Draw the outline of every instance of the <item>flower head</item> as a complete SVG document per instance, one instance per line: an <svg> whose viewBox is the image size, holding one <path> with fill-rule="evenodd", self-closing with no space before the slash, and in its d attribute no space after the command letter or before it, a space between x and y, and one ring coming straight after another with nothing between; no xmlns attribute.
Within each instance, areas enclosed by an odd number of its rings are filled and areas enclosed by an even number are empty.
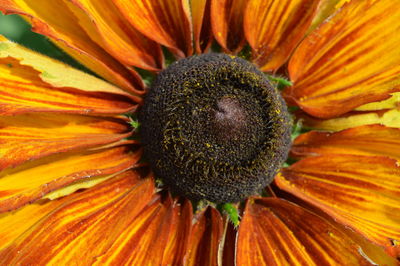
<svg viewBox="0 0 400 266"><path fill-rule="evenodd" d="M333 265L396 264L400 256L400 119L398 108L400 88L400 39L396 34L400 29L400 0L279 0L182 0L70 0L5 0L0 3L0 11L19 14L31 21L34 31L46 36L90 71L85 72L27 49L0 36L0 257L4 264L50 264L207 265L320 264ZM291 127L288 109L293 116L293 131ZM293 142L288 155L291 130Z"/></svg>

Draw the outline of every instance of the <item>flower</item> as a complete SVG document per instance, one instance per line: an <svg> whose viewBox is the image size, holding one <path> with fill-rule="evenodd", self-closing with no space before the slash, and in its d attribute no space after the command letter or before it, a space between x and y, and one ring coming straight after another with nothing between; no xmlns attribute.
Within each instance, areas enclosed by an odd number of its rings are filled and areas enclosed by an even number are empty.
<svg viewBox="0 0 400 266"><path fill-rule="evenodd" d="M400 17L398 0L353 0L349 1L271 0L172 1L168 0L70 0L5 0L0 3L0 11L24 15L32 22L33 30L46 36L98 76L91 75L17 45L4 38L0 38L0 134L1 138L0 217L0 257L5 265L57 264L212 265L219 263L243 265L280 264L321 264L354 265L376 263L396 264L400 252L400 124L398 107L400 86ZM163 46L178 59L209 51L214 38L225 53L236 54L251 46L253 62L264 72L287 74L293 84L282 92L288 104L299 107L295 114L301 134L294 140L290 157L297 161L281 169L272 185L265 188L268 196L250 196L242 208L240 225L236 228L229 221L235 213L235 206L229 205L222 214L212 205L205 207L198 206L194 215L191 202L183 197L172 197L168 191L157 189L150 170L141 160L142 149L130 125L136 122L121 114L133 114L142 103L146 87L136 68L155 73L164 67Z"/></svg>

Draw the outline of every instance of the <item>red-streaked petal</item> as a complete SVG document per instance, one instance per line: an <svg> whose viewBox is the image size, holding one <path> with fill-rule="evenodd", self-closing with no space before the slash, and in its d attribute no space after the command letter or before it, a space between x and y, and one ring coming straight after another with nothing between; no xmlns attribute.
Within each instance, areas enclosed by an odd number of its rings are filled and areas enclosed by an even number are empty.
<svg viewBox="0 0 400 266"><path fill-rule="evenodd" d="M346 4L343 8L307 37L296 50L289 63L289 69L290 79L294 82L294 86L289 88L285 92L285 96L295 101L304 110L311 115L322 118L329 118L343 114L359 106L364 104L389 98L391 93L400 90L400 48L400 39L392 34L400 31L400 2L391 0L371 1L353 0Z"/></svg>
<svg viewBox="0 0 400 266"><path fill-rule="evenodd" d="M312 131L301 135L293 142L291 153L296 157L300 157L320 155L339 154L372 155L381 155L398 159L400 159L400 129L387 127L375 124L353 128L338 132L333 133Z"/></svg>
<svg viewBox="0 0 400 266"><path fill-rule="evenodd" d="M128 23L119 12L115 5L110 1L78 0L72 0L71 2L83 10L84 14L73 9L75 15L80 18L80 24L82 28L86 30L87 34L101 46L121 62L127 65L131 65L147 69L154 70L161 69L163 65L163 57L161 49L159 45L145 37Z"/></svg>
<svg viewBox="0 0 400 266"><path fill-rule="evenodd" d="M106 84L111 91L114 86L95 78L91 79L89 78L80 84L70 84L66 83L67 86L62 86L63 81L59 79L58 87L54 87L41 79L41 73L30 66L22 65L20 61L7 56L7 58L0 58L0 115L13 115L25 113L40 112L49 112L72 113L89 115L104 114L118 114L130 112L136 109L136 105L129 95L124 95L105 92L90 92L86 90L97 87L100 91ZM83 75L73 75L68 77L73 77L77 80L81 77L92 77L85 74ZM76 73L64 73L69 71L63 71L58 74L59 78L61 76ZM87 89L82 90L78 87L84 87ZM57 76L51 76L55 81ZM43 72L48 76L51 75L47 72ZM137 101L142 101L139 97Z"/></svg>
<svg viewBox="0 0 400 266"><path fill-rule="evenodd" d="M344 234L324 219L296 205L277 198L250 198L247 203L245 211L239 228L237 244L237 265L370 265L359 253L358 246L348 236Z"/></svg>
<svg viewBox="0 0 400 266"><path fill-rule="evenodd" d="M32 264L74 265L81 264L91 264L108 252L123 234L130 233L132 223L139 222L137 218L151 199L154 189L154 185L151 179L146 179L138 183L138 174L134 172L128 172L81 193L74 194L59 207L47 214L6 248L0 251L2 262L8 265L17 264L27 265Z"/></svg>
<svg viewBox="0 0 400 266"><path fill-rule="evenodd" d="M221 243L223 231L223 223L222 218L217 210L211 207L206 208L208 209L202 211L196 215L194 219L197 220L193 226L189 241L188 250L187 254L185 258L185 265L218 265L218 257L219 247Z"/></svg>
<svg viewBox="0 0 400 266"><path fill-rule="evenodd" d="M120 11L131 24L132 25L146 36L151 39L170 48L178 57L190 56L193 52L190 13L188 0L136 0L132 1L118 0L112 0L119 7Z"/></svg>
<svg viewBox="0 0 400 266"><path fill-rule="evenodd" d="M400 128L400 110L393 109L391 110L384 110L364 112L360 111L353 111L345 114L336 118L328 119L321 119L310 116L302 112L297 113L296 117L301 119L304 126L314 129L329 131L338 131L359 126L375 124L380 124L385 126L390 127Z"/></svg>
<svg viewBox="0 0 400 266"><path fill-rule="evenodd" d="M168 236L172 221L173 209L172 200L169 198L163 201L157 194L153 199L142 211L137 217L131 221L105 254L98 257L95 265L161 265L164 250L168 240Z"/></svg>
<svg viewBox="0 0 400 266"><path fill-rule="evenodd" d="M87 182L90 180L107 176L132 168L139 160L141 156L141 151L131 152L129 147L117 147L109 149L71 154L57 155L52 156L28 163L12 169L3 170L0 176L0 213L16 209L24 205L38 200L44 197L51 192L77 182ZM29 176L29 182L26 180Z"/></svg>
<svg viewBox="0 0 400 266"><path fill-rule="evenodd" d="M0 151L2 155L0 159L0 169L17 166L24 162L41 158L45 156L66 152L73 150L80 150L108 144L129 136L129 128L127 123L123 119L106 118L88 117L75 115L49 114L38 114L28 114L13 116L0 116Z"/></svg>
<svg viewBox="0 0 400 266"><path fill-rule="evenodd" d="M211 1L211 21L214 37L218 42L224 49L226 51L232 53L236 53L241 50L245 43L244 33L243 26L243 19L244 13L246 8L247 0L220 0L218 1Z"/></svg>
<svg viewBox="0 0 400 266"><path fill-rule="evenodd" d="M191 5L193 28L194 41L196 53L200 54L207 51L210 48L213 37L211 27L211 17L210 12L211 4L211 0L192 0L190 3Z"/></svg>
<svg viewBox="0 0 400 266"><path fill-rule="evenodd" d="M192 227L193 211L190 201L184 199L184 203L182 205L178 203L174 205L173 214L173 219L171 228L169 233L168 240L163 256L162 265L183 265L184 257L186 254L189 242L189 236L190 236Z"/></svg>
<svg viewBox="0 0 400 266"><path fill-rule="evenodd" d="M331 154L321 156L305 158L288 168L282 169L280 174L275 179L279 187L316 206L326 212L337 221L355 230L374 243L387 247L391 247L395 241L400 241L400 166L397 160L381 157L340 154L341 155Z"/></svg>
<svg viewBox="0 0 400 266"><path fill-rule="evenodd" d="M42 202L29 205L19 209L12 212L4 213L0 214L0 252L5 247L11 244L16 238L27 230L42 218L48 213L60 206L68 200L65 196L64 198L58 200ZM14 230L10 230L11 227Z"/></svg>
<svg viewBox="0 0 400 266"><path fill-rule="evenodd" d="M232 266L236 265L235 263L235 259L237 236L237 228L227 219L226 219L224 227L223 242L220 247L220 256L222 259L222 265L227 266Z"/></svg>
<svg viewBox="0 0 400 266"><path fill-rule="evenodd" d="M319 1L313 0L249 0L244 19L244 27L246 38L253 50L253 59L262 71L271 71L275 70L285 63L293 51L304 37L311 24L317 9Z"/></svg>
<svg viewBox="0 0 400 266"><path fill-rule="evenodd" d="M111 82L128 91L136 93L143 93L142 90L143 85L138 74L128 70L91 39L81 27L77 18L70 9L71 3L64 0L54 0L50 1L44 0L38 0L34 2L27 0L6 0L1 2L0 10L8 14L16 13L25 16L31 20L33 27L33 31L47 36L64 50L93 71Z"/></svg>

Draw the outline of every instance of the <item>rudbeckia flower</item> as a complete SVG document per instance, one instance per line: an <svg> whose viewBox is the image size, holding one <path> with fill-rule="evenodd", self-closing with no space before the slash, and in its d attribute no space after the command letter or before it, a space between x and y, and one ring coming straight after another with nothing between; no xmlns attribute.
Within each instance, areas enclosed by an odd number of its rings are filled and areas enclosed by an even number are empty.
<svg viewBox="0 0 400 266"><path fill-rule="evenodd" d="M191 0L1 0L0 9L4 14L19 14L31 22L34 31L44 35L89 70L82 71L0 37L0 261L2 265L233 265L341 265L398 264L400 254L400 36L400 0Z"/></svg>

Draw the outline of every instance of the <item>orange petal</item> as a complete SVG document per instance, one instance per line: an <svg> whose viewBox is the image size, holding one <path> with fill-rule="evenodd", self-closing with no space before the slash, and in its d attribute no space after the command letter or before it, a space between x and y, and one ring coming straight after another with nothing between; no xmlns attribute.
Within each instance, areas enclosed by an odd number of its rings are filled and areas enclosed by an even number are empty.
<svg viewBox="0 0 400 266"><path fill-rule="evenodd" d="M361 105L371 102L389 98L391 93L400 90L400 55L399 51L400 41L393 33L400 31L400 2L389 0L374 1L354 0L347 4L333 17L308 36L300 45L289 62L289 69L290 79L294 82L294 86L285 90L285 96L297 102L300 107L308 113L316 117L329 118L343 114Z"/></svg>
<svg viewBox="0 0 400 266"><path fill-rule="evenodd" d="M153 199L142 211L124 230L114 242L107 252L99 257L94 265L161 265L165 248L167 244L169 232L171 227L173 214L173 206L172 201L169 197L164 201L160 199L158 194Z"/></svg>
<svg viewBox="0 0 400 266"><path fill-rule="evenodd" d="M306 158L283 170L275 179L279 187L314 205L327 213L337 221L351 228L376 244L386 247L391 247L395 241L400 241L400 166L398 161L384 157L375 157L341 154L330 154L321 156Z"/></svg>
<svg viewBox="0 0 400 266"><path fill-rule="evenodd" d="M34 2L27 0L4 0L0 6L0 10L8 14L16 13L27 17L31 20L33 27L33 31L51 38L58 45L83 64L99 75L126 90L137 93L142 93L142 84L139 76L126 69L127 68L113 58L101 47L93 41L79 24L79 21L70 9L71 4L63 0L55 0L51 1L43 0L39 0Z"/></svg>
<svg viewBox="0 0 400 266"><path fill-rule="evenodd" d="M50 155L75 150L81 150L87 148L108 144L119 140L128 136L128 132L129 128L127 123L121 119L88 117L71 115L37 114L26 114L14 116L0 116L0 151L2 155L0 159L0 170L9 167L14 167L24 162L44 157Z"/></svg>
<svg viewBox="0 0 400 266"><path fill-rule="evenodd" d="M221 0L217 1L211 1L211 20L214 37L218 42L224 49L226 51L232 53L236 53L243 48L245 42L243 26L243 19L244 13L246 8L247 0Z"/></svg>
<svg viewBox="0 0 400 266"><path fill-rule="evenodd" d="M193 51L192 45L190 13L188 0L137 0L133 1L117 0L113 0L127 20L138 30L151 39L169 48L179 57L190 56Z"/></svg>
<svg viewBox="0 0 400 266"><path fill-rule="evenodd" d="M119 12L115 5L110 1L78 0L70 1L85 12L83 14L75 9L71 9L76 16L80 18L79 22L82 28L86 30L87 34L112 55L121 62L127 65L131 65L147 69L154 70L161 69L163 65L163 57L161 49L159 45L145 37L128 23Z"/></svg>
<svg viewBox="0 0 400 266"><path fill-rule="evenodd" d="M319 1L311 0L266 0L262 1L258 0L249 0L244 19L244 28L246 37L250 45L253 49L253 54L254 60L261 70L266 71L270 71L275 70L285 63L293 51L304 37L311 24L317 9Z"/></svg>
<svg viewBox="0 0 400 266"><path fill-rule="evenodd" d="M4 213L0 214L0 253L3 248L9 245L20 235L27 230L42 218L48 213L65 203L67 199L65 196L64 198L57 200L53 201L49 201L45 203L37 203L30 205L28 205L23 208L8 213ZM11 227L14 230L10 230Z"/></svg>
<svg viewBox="0 0 400 266"><path fill-rule="evenodd" d="M92 85L88 79L86 90L80 90L77 86L71 87L62 87L62 81L58 83L59 87L54 87L45 82L40 78L41 74L30 66L23 66L18 60L9 57L5 58L0 58L0 115L13 115L25 113L40 112L55 112L85 114L118 114L130 112L136 109L136 104L128 97L116 94L100 92L89 92L85 91L97 84L100 91L102 85L107 82L94 79ZM59 76L66 75L66 72L60 72ZM51 75L47 71L45 75ZM110 89L114 86L108 85ZM79 79L79 75L74 77ZM139 97L137 101L142 101ZM55 76L50 77L55 78Z"/></svg>
<svg viewBox="0 0 400 266"><path fill-rule="evenodd" d="M84 179L91 180L120 172L133 167L137 163L141 156L141 152L130 153L130 147L118 147L109 149L71 154L60 155L56 155L25 164L19 167L13 169L3 170L0 176L0 213L16 209L24 205L35 201L45 197L48 193ZM28 183L26 177L30 177Z"/></svg>
<svg viewBox="0 0 400 266"><path fill-rule="evenodd" d="M331 119L319 119L305 114L299 111L296 116L302 120L304 126L311 128L316 129L331 131L337 131L364 125L379 124L384 125L389 127L393 127L400 128L400 110L392 109L393 110L388 110L365 112L361 112L355 111L347 113L339 117Z"/></svg>
<svg viewBox="0 0 400 266"><path fill-rule="evenodd" d="M208 209L202 211L195 216L196 223L194 225L190 237L189 243L188 252L185 258L185 265L218 265L218 257L219 247L221 243L223 231L223 222L221 217L218 211L211 207L206 208Z"/></svg>
<svg viewBox="0 0 400 266"><path fill-rule="evenodd" d="M213 39L211 27L211 18L210 16L211 0L192 0L190 3L191 5L193 28L194 41L195 45L196 53L200 54L207 51L210 47Z"/></svg>
<svg viewBox="0 0 400 266"><path fill-rule="evenodd" d="M370 265L359 253L358 247L349 237L338 230L326 220L296 205L277 198L252 198L247 201L245 212L239 228L237 246L236 265Z"/></svg>
<svg viewBox="0 0 400 266"><path fill-rule="evenodd" d="M63 204L47 214L30 228L22 234L6 248L0 251L0 256L6 265L19 264L28 265L32 264L65 265L92 264L113 247L114 243L118 242L119 238L129 230L133 223L138 222L137 218L150 200L154 190L154 185L150 178L137 183L139 178L137 172L128 172L84 192L75 194L67 198ZM21 215L17 212L18 218L23 219L31 213L27 213ZM35 211L34 207L31 212Z"/></svg>
<svg viewBox="0 0 400 266"><path fill-rule="evenodd" d="M387 127L374 124L376 125L370 125L357 127L338 132L332 133L312 131L301 135L294 141L291 152L295 157L300 157L320 155L339 154L372 155L381 155L394 158L395 159L400 159L400 129Z"/></svg>
<svg viewBox="0 0 400 266"><path fill-rule="evenodd" d="M190 201L185 200L182 206L180 203L174 205L173 214L173 218L172 225L170 230L167 244L165 247L163 258L161 265L183 265L183 261L186 254L189 242L189 238L191 231L192 227L193 211Z"/></svg>
<svg viewBox="0 0 400 266"><path fill-rule="evenodd" d="M326 19L331 16L347 2L351 1L349 0L320 0L319 3L316 15L314 17L310 27L307 32L310 32L316 28Z"/></svg>

